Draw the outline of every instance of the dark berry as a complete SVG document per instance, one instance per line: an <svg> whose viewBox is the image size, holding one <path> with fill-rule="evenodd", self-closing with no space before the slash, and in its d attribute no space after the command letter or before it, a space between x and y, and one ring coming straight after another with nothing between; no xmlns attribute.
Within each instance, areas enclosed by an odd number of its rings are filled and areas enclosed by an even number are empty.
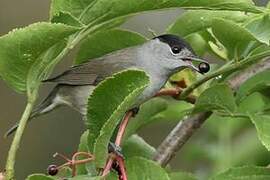
<svg viewBox="0 0 270 180"><path fill-rule="evenodd" d="M203 62L201 63L200 63L198 68L199 68L200 73L207 73L210 69L210 65L207 63Z"/></svg>
<svg viewBox="0 0 270 180"><path fill-rule="evenodd" d="M49 165L47 169L48 174L52 176L56 175L58 172L57 166L55 165Z"/></svg>

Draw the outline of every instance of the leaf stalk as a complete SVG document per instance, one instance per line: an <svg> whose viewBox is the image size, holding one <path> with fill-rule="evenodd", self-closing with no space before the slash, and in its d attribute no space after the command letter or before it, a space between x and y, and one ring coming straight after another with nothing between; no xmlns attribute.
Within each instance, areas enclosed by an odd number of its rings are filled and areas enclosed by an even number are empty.
<svg viewBox="0 0 270 180"><path fill-rule="evenodd" d="M16 132L10 148L8 154L8 156L6 164L6 175L5 179L8 180L14 180L14 170L16 155L17 151L18 151L21 139L28 120L32 111L34 105L35 99L36 101L36 96L32 96L31 100L29 101L28 102L21 118L19 122L18 128Z"/></svg>

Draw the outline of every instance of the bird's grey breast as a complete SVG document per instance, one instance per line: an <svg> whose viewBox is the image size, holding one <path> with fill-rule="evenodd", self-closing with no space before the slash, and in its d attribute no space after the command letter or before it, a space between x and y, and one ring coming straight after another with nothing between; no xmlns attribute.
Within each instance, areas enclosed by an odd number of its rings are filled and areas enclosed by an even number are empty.
<svg viewBox="0 0 270 180"><path fill-rule="evenodd" d="M149 84L138 98L136 102L137 105L139 105L146 101L155 95L164 85L167 81L170 75L166 69L164 69L161 63L160 58L162 58L158 55L151 53L153 50L151 43L147 43L138 50L137 61L136 60L137 66L137 68L142 70L146 72L149 77L150 82L149 83Z"/></svg>

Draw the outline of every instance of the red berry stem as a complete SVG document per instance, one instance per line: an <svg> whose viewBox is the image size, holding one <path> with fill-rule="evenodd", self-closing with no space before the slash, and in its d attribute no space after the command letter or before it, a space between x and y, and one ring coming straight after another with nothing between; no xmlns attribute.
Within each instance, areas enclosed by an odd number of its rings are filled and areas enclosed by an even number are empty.
<svg viewBox="0 0 270 180"><path fill-rule="evenodd" d="M72 177L76 176L76 166L79 164L84 164L94 160L94 156L91 154L87 152L76 152L72 157L72 159L71 160L65 156L59 153L55 153L54 156L55 157L59 156L59 157L63 158L67 162L63 164L62 165L57 167L57 170L63 169L62 168L67 166L71 168L72 170ZM75 159L79 156L85 156L86 158L87 159L77 160Z"/></svg>

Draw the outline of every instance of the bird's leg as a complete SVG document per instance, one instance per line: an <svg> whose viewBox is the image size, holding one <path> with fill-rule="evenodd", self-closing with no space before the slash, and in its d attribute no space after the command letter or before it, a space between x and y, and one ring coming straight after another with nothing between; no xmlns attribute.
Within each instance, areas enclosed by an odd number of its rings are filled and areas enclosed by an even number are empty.
<svg viewBox="0 0 270 180"><path fill-rule="evenodd" d="M116 146L120 146L121 144L122 139L126 128L128 124L130 118L134 116L135 114L133 110L129 110L131 111L128 111L125 115L124 119L121 121L118 131L116 138L115 143ZM136 111L138 112L137 108Z"/></svg>
<svg viewBox="0 0 270 180"><path fill-rule="evenodd" d="M168 88L160 90L154 97L166 96L170 96L176 99L178 99L179 96L182 92L183 91L182 88L178 87L173 87L175 88ZM194 104L196 100L196 96L192 95L190 95L184 100L192 104Z"/></svg>
<svg viewBox="0 0 270 180"><path fill-rule="evenodd" d="M114 143L110 142L108 148L108 153L111 153L117 155L115 156L123 157L122 150L120 146L118 146Z"/></svg>
<svg viewBox="0 0 270 180"><path fill-rule="evenodd" d="M155 96L155 97L160 96L171 96L175 98L176 98L181 94L182 90L183 89L187 87L186 81L183 79L184 80L175 81L171 81L169 82L175 86L172 88L161 89Z"/></svg>
<svg viewBox="0 0 270 180"><path fill-rule="evenodd" d="M106 176L109 172L115 160L118 162L122 173L121 177L125 179L126 175L124 169L124 160L123 156L121 152L121 147L120 147L123 137L125 130L128 124L130 118L135 116L138 113L139 109L140 108L134 108L134 109L127 111L119 127L115 142L114 144L112 143L109 144L109 152L113 153L115 156L115 158L110 157L107 162L102 173L102 176ZM122 172L123 170L124 172ZM119 176L120 178L120 175Z"/></svg>
<svg viewBox="0 0 270 180"><path fill-rule="evenodd" d="M177 87L173 88L171 88L161 89L155 96L155 97L164 96L170 96L175 97L175 98L181 94L182 90L181 88Z"/></svg>
<svg viewBox="0 0 270 180"><path fill-rule="evenodd" d="M122 157L118 156L117 155L115 159L116 161L118 166L117 170L119 178L119 180L127 180L127 176L125 167L124 160Z"/></svg>

